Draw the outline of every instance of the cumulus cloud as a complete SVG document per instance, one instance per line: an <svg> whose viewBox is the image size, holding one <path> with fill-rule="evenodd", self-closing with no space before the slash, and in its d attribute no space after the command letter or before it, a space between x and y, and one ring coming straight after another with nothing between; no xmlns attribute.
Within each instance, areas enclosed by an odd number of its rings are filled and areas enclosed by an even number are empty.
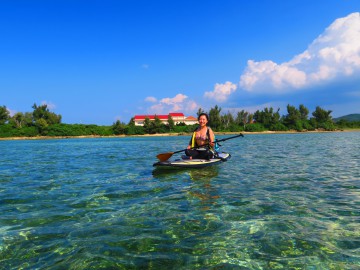
<svg viewBox="0 0 360 270"><path fill-rule="evenodd" d="M198 104L194 101L193 100L189 100L187 96L183 94L177 94L175 97L171 98L164 98L160 99L157 103L153 105L148 109L148 113L153 114L167 114L170 112L179 112L181 111L186 112L190 112L197 109L198 108Z"/></svg>
<svg viewBox="0 0 360 270"><path fill-rule="evenodd" d="M186 99L187 99L187 96L182 94L178 94L173 98L164 98L160 100L160 102L168 105L173 105L181 103Z"/></svg>
<svg viewBox="0 0 360 270"><path fill-rule="evenodd" d="M145 100L146 102L150 102L153 103L157 102L157 99L155 97L149 96L150 97L146 97Z"/></svg>
<svg viewBox="0 0 360 270"><path fill-rule="evenodd" d="M228 81L229 82L227 82L223 84L218 84L220 83L215 84L214 90L210 92L205 92L204 96L207 98L212 99L218 102L223 102L227 100L231 93L232 93L237 90L237 85L232 83Z"/></svg>
<svg viewBox="0 0 360 270"><path fill-rule="evenodd" d="M189 111L191 112L197 110L199 107L199 103L198 105L195 101L189 100L191 101L187 102L184 109L186 110L184 111Z"/></svg>
<svg viewBox="0 0 360 270"><path fill-rule="evenodd" d="M360 12L350 14L346 17L337 19L317 38L310 44L306 51L294 57L288 62L278 64L272 61L257 61L249 60L245 71L240 78L240 86L248 91L259 92L273 91L280 92L284 92L309 87L320 84L328 83L337 79L353 76L360 72Z"/></svg>

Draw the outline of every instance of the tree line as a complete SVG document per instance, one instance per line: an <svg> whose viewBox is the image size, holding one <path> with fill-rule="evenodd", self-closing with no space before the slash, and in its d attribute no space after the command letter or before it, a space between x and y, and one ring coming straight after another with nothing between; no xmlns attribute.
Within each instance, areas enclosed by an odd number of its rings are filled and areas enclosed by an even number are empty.
<svg viewBox="0 0 360 270"><path fill-rule="evenodd" d="M38 106L36 103L32 106L33 112L19 112L11 116L5 105L0 107L0 137L23 137L46 136L73 136L96 135L102 136L121 135L138 135L162 133L189 133L193 131L197 125L185 125L185 123L175 123L170 114L166 125L157 117L152 121L148 118L145 119L143 126L136 126L133 118L126 124L118 120L110 126L104 126L80 124L69 124L61 123L62 117L50 111L46 104ZM333 120L331 115L332 111L323 109L319 105L309 116L309 110L303 104L298 107L287 105L287 114L280 115L280 109L275 109L271 107L251 113L243 110L239 111L235 114L229 112L223 113L221 108L216 105L207 112L200 108L197 110L197 115L204 112L208 114L210 119L209 124L215 132L239 132L243 131L254 132L264 131L268 130L273 131L286 131L293 130L301 132L302 131L323 130L330 131L338 129L351 128L360 128L360 121L350 121L342 120L336 123Z"/></svg>

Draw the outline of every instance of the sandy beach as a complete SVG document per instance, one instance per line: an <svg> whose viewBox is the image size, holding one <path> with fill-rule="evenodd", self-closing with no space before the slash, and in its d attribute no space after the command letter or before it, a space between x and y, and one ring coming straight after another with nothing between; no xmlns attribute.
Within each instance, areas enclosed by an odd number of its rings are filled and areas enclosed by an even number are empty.
<svg viewBox="0 0 360 270"><path fill-rule="evenodd" d="M0 141L3 140L40 140L59 139L88 138L111 138L134 137L154 137L177 136L191 136L191 133L162 133L160 134L155 134L133 135L116 135L106 136L94 135L72 136L46 136L24 137L0 137ZM345 129L347 130L324 131L325 130L305 131L301 132L295 131L274 131L252 132L215 132L215 135L235 135L241 133L245 135L271 134L292 134L315 133L321 133L344 132L360 132L360 129Z"/></svg>

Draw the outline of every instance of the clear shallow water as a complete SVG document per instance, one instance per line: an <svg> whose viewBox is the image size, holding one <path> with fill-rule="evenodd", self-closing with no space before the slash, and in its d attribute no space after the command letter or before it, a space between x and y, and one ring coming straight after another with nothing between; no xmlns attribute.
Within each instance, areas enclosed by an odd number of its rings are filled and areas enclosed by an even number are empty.
<svg viewBox="0 0 360 270"><path fill-rule="evenodd" d="M152 169L157 154L185 148L189 137L77 139L30 141L0 141L0 269L360 269L360 133L323 133L318 134L251 135L223 142L222 150L231 152L233 158L219 166L197 170L183 170L172 172L164 172Z"/></svg>

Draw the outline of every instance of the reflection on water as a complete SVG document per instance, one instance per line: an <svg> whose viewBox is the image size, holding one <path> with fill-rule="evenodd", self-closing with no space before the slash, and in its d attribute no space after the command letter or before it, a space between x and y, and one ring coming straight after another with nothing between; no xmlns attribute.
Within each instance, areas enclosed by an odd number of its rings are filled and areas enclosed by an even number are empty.
<svg viewBox="0 0 360 270"><path fill-rule="evenodd" d="M207 179L207 180L215 177L219 175L219 170L218 166L210 166L212 167L196 168L175 168L159 167L155 167L152 172L153 176L160 179L162 178L166 178L170 175L189 175L191 179L196 181L197 180Z"/></svg>
<svg viewBox="0 0 360 270"><path fill-rule="evenodd" d="M182 169L173 171L157 170L152 167L156 154L164 150L163 144L171 145L176 149L187 143L188 137L139 138L31 141L0 141L0 269L312 269L360 269L360 150L360 133L327 133L323 134L250 135L240 140L229 140L222 147L232 153L232 159L217 166L198 169Z"/></svg>
<svg viewBox="0 0 360 270"><path fill-rule="evenodd" d="M212 179L218 176L219 172L219 168L217 166L215 167L204 168L204 170L191 170L189 173L190 177L194 182L189 191L189 195L199 199L202 207L200 208L203 210L209 210L212 205L216 204L216 200L221 197L220 196L217 191L216 187L213 186L211 182Z"/></svg>
<svg viewBox="0 0 360 270"><path fill-rule="evenodd" d="M197 168L198 169L192 168L182 168L170 169L158 167L153 170L153 176L158 179L171 179L169 176L180 178L189 178L192 182L190 186L187 191L188 197L192 199L196 198L201 202L203 209L209 208L209 205L215 204L215 200L221 197L216 193L216 189L211 185L211 180L219 175L219 166L211 166L213 167Z"/></svg>

